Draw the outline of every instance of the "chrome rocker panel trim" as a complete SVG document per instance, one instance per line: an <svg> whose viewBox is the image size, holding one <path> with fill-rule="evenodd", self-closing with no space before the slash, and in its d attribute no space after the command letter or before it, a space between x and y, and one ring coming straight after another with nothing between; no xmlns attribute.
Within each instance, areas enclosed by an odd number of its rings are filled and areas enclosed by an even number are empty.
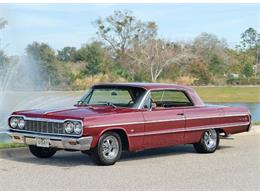
<svg viewBox="0 0 260 195"><path fill-rule="evenodd" d="M70 137L54 136L39 135L35 134L25 133L9 131L4 132L9 135L14 143L22 143L28 145L36 145L36 138L45 138L50 139L50 148L66 149L75 150L79 150L81 151L90 149L93 138L92 136L83 137L77 138ZM70 144L70 142L74 142L77 144ZM17 140L16 138L20 137Z"/></svg>

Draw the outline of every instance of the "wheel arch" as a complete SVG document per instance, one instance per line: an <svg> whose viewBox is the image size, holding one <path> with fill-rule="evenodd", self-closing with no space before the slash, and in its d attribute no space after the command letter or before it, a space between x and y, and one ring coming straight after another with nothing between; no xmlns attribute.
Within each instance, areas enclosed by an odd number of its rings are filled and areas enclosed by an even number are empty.
<svg viewBox="0 0 260 195"><path fill-rule="evenodd" d="M120 136L122 144L122 149L126 151L129 151L130 145L129 139L127 135L126 130L123 128L118 128L114 127L116 128L111 128L105 129L99 134L99 138L105 133L111 132L115 132L116 133Z"/></svg>
<svg viewBox="0 0 260 195"><path fill-rule="evenodd" d="M217 130L219 134L224 133L226 136L226 131L222 128L215 128L216 132Z"/></svg>

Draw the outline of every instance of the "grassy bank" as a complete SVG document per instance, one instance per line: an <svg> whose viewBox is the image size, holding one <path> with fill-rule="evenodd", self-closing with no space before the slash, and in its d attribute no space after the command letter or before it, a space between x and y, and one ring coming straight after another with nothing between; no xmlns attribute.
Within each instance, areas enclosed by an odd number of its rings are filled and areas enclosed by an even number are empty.
<svg viewBox="0 0 260 195"><path fill-rule="evenodd" d="M226 102L245 102L243 103L250 102L260 102L260 88L259 86L255 87L247 87L249 86L241 87L217 87L213 86L215 87L193 87L204 101L207 102L215 102L219 103Z"/></svg>
<svg viewBox="0 0 260 195"><path fill-rule="evenodd" d="M12 143L0 143L0 149L9 148L13 148L22 147L26 146L24 144Z"/></svg>
<svg viewBox="0 0 260 195"><path fill-rule="evenodd" d="M227 86L223 87L217 86L200 86L198 87L193 87L202 99L206 102L227 103L232 102L236 103L234 102L240 103L238 102L245 103L251 103L260 102L260 86ZM85 92L86 91L72 91L70 95L74 95L78 97L82 96Z"/></svg>
<svg viewBox="0 0 260 195"><path fill-rule="evenodd" d="M255 121L257 122L253 122L253 125L260 125L260 121Z"/></svg>

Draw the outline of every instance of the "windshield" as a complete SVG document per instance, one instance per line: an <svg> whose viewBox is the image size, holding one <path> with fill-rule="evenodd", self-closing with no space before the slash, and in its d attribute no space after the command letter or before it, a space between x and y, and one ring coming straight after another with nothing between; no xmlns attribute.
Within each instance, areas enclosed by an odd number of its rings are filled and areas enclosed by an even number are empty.
<svg viewBox="0 0 260 195"><path fill-rule="evenodd" d="M82 98L78 103L80 105L110 106L117 107L122 107L137 108L141 101L145 93L145 90L141 88L136 87L120 86L95 86L84 96Z"/></svg>

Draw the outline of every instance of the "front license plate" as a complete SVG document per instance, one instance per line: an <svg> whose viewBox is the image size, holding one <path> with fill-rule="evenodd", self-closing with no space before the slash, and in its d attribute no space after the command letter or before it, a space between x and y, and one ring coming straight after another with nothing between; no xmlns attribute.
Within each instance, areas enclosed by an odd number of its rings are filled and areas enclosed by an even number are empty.
<svg viewBox="0 0 260 195"><path fill-rule="evenodd" d="M50 144L50 139L44 138L36 138L36 145L39 147L44 147L48 148Z"/></svg>

